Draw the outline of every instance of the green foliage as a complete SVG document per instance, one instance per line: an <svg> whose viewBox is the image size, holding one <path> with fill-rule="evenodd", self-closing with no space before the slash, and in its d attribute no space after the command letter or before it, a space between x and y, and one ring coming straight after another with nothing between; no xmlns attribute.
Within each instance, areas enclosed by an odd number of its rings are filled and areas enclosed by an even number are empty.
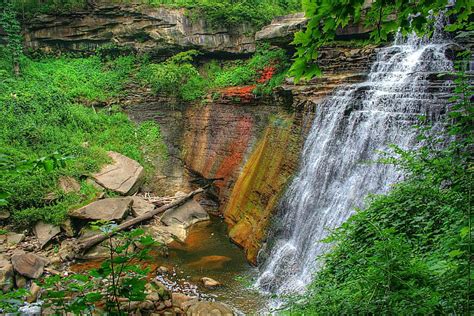
<svg viewBox="0 0 474 316"><path fill-rule="evenodd" d="M83 182L81 192L67 194L56 192L58 197L53 203L45 199L46 194L57 191L57 179L62 175L70 176L78 179L98 170L102 164L108 162L107 150L114 150L140 162L149 171L151 167L151 160L164 154L164 146L161 140L159 128L156 124L148 122L138 126L130 122L127 116L116 108L107 108L98 111L91 107L86 107L78 103L93 104L104 101L120 94L134 66L134 58L129 56L102 63L98 57L74 59L70 58L48 59L34 61L24 57L21 61L23 72L21 77L13 77L6 70L10 62L4 58L0 58L0 112L2 116L0 123L0 154L14 165L21 165L24 161L33 162L57 152L63 157L71 156L75 158L63 168L50 171L41 168L35 168L26 175L20 172L2 172L0 176L0 187L2 191L14 193L8 198L9 204L5 207L12 215L13 222L27 225L33 221L42 219L51 222L60 223L71 207L79 205L89 200L94 194L93 189Z"/></svg>
<svg viewBox="0 0 474 316"><path fill-rule="evenodd" d="M143 83L150 85L155 93L164 94L174 96L186 101L190 101L198 98L204 95L204 88L202 80L196 67L191 63L193 59L199 53L193 50L186 52L180 53L168 59L164 63L155 64L151 63L143 66L140 72L137 76Z"/></svg>
<svg viewBox="0 0 474 316"><path fill-rule="evenodd" d="M316 61L319 55L318 49L334 41L338 29L347 26L350 22L355 24L363 22L368 28L372 29L371 37L375 42L385 41L399 29L405 35L414 31L420 35L431 35L433 31L433 19L444 11L450 0L433 1L429 0L423 0L419 1L407 0L392 1L388 0L375 0L364 13L364 0L337 0L303 0L303 7L309 20L307 27L304 31L299 32L295 35L294 42L297 47L296 58L290 73L297 78L310 78L321 73ZM472 23L469 23L469 17L472 13L472 1L464 0L457 0L455 4L446 11L445 15L455 21L447 27L448 32L463 29L472 30Z"/></svg>
<svg viewBox="0 0 474 316"><path fill-rule="evenodd" d="M6 292L7 293L0 292L0 310L4 313L10 313L14 314L18 312L19 307L23 306L24 304L24 298L30 293L25 289L18 289L18 290Z"/></svg>
<svg viewBox="0 0 474 316"><path fill-rule="evenodd" d="M190 12L191 18L200 18L204 17L211 25L218 26L236 26L244 24L256 27L260 27L269 22L273 17L299 11L301 8L300 0L225 0L221 1L213 0L148 0L147 2L152 5L159 6L163 5L168 7L187 8Z"/></svg>
<svg viewBox="0 0 474 316"><path fill-rule="evenodd" d="M163 63L156 64L152 63L144 64L141 69L137 77L141 82L152 87L153 91L156 93L174 96L185 101L192 101L200 99L213 89L236 86L255 84L261 73L267 67L274 67L276 75L268 83L260 84L261 93L270 93L272 89L281 83L285 77L286 70L289 66L289 62L288 57L283 49L270 48L268 45L260 45L256 53L248 60L242 60L230 61L221 65L214 61L208 62L199 69L192 60L199 54L195 51L191 51L180 53L170 58Z"/></svg>
<svg viewBox="0 0 474 316"><path fill-rule="evenodd" d="M25 17L33 16L37 14L66 13L75 10L81 10L87 7L87 0L6 0L13 3L16 10Z"/></svg>
<svg viewBox="0 0 474 316"><path fill-rule="evenodd" d="M133 301L144 301L146 297L145 286L147 282L146 278L150 270L143 266L144 261L151 259L149 252L159 245L149 236L145 236L143 229L136 229L129 232L120 232L112 237L117 225L110 223L103 223L97 222L92 225L109 237L104 245L108 250L109 258L101 263L100 267L92 270L85 274L74 274L68 277L52 276L45 278L42 285L45 291L42 297L45 301L45 306L50 307L58 314L90 314L94 312L104 312L110 315L125 315L124 304L120 299L128 299L128 305ZM102 311L96 311L96 305L100 302L104 307ZM136 244L139 249L133 251Z"/></svg>
<svg viewBox="0 0 474 316"><path fill-rule="evenodd" d="M21 27L16 15L16 11L15 11L13 6L13 2L9 0L1 0L0 4L3 9L0 12L0 27L4 30L7 35L7 51L11 60L12 65L12 69L15 75L19 75L20 70L19 67L19 59L22 54L23 49L22 44Z"/></svg>
<svg viewBox="0 0 474 316"><path fill-rule="evenodd" d="M366 208L359 211L338 229L334 231L326 241L334 244L334 248L323 257L325 265L316 275L307 294L292 300L285 312L289 314L331 315L349 314L406 315L456 314L468 315L473 307L470 295L474 290L472 280L472 225L471 200L473 181L472 148L473 142L474 108L470 101L472 97L472 88L464 71L456 73L454 94L448 124L443 135L436 134L428 128L420 128L420 137L426 144L420 149L408 151L395 147L393 153L381 161L395 164L405 172L405 180L394 186L388 194L370 197ZM452 141L446 144L447 137L452 137ZM461 62L465 67L468 62Z"/></svg>

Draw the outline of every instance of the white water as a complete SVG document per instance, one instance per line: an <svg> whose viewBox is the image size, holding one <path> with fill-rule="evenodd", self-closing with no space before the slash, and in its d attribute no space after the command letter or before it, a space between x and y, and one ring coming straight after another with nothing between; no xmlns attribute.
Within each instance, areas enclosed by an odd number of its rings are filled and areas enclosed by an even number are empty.
<svg viewBox="0 0 474 316"><path fill-rule="evenodd" d="M380 193L386 191L389 186L400 179L400 173L391 166L374 163L380 156L380 151L388 151L388 145L395 144L402 148L413 148L417 145L415 125L420 115L425 115L435 123L447 108L438 84L430 84L427 78L430 74L451 71L452 64L445 55L447 43L439 35L429 42L410 35L405 41L398 37L393 45L380 50L365 82L348 86L338 91L317 107L314 122L305 144L298 173L282 200L274 235L270 237L271 249L266 253L267 258L260 267L260 276L256 283L257 287L264 291L279 294L299 292L305 289L318 267L317 259L329 246L321 241L327 236L328 231L341 225L353 212L355 208L363 206L364 198L370 193Z"/></svg>

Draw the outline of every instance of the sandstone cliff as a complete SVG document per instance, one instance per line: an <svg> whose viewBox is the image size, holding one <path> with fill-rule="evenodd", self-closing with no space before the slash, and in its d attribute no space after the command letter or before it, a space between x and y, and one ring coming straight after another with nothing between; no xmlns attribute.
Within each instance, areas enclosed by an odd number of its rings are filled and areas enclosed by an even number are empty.
<svg viewBox="0 0 474 316"><path fill-rule="evenodd" d="M56 15L41 15L25 22L25 44L27 48L49 52L53 51L80 52L93 52L96 48L106 44L113 44L140 52L145 52L155 56L168 56L180 51L192 49L197 49L205 53L218 54L247 54L255 51L255 43L252 30L244 24L235 29L217 28L208 25L204 19L190 19L184 9L170 9L137 4L117 5L104 3L80 12Z"/></svg>

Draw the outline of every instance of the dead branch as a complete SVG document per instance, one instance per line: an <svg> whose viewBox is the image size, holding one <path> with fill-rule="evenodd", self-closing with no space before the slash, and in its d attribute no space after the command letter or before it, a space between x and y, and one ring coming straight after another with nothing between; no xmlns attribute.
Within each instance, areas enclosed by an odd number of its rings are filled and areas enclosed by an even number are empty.
<svg viewBox="0 0 474 316"><path fill-rule="evenodd" d="M98 234L87 238L82 240L78 240L76 245L74 245L74 254L70 254L74 257L81 255L94 246L100 243L121 231L125 230L142 222L151 219L155 216L169 209L177 207L183 204L187 201L191 199L196 195L204 192L204 188L200 188L175 200L168 204L162 206L135 218L129 220L122 223L115 228L112 232L105 234Z"/></svg>

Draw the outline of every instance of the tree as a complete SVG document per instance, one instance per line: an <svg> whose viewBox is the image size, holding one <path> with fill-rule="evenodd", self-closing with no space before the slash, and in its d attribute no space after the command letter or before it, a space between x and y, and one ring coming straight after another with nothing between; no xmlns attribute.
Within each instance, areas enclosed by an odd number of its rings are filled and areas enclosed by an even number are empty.
<svg viewBox="0 0 474 316"><path fill-rule="evenodd" d="M297 50L294 63L290 72L296 79L313 77L321 73L316 61L319 55L318 49L335 39L337 30L351 24L363 23L367 27L372 28L371 37L376 42L385 41L393 34L399 30L405 35L413 31L421 35L432 35L433 18L444 12L445 16L454 21L446 27L446 31L473 30L473 24L468 20L472 13L473 2L468 0L456 0L455 4L450 5L451 0L374 0L367 9L367 0L303 0L303 7L309 20L306 29L296 34L294 40Z"/></svg>
<svg viewBox="0 0 474 316"><path fill-rule="evenodd" d="M13 73L17 76L21 75L20 74L20 67L19 60L22 53L22 44L21 27L17 17L16 10L15 12L13 1L9 0L0 0L0 3L3 9L0 12L0 27L3 29L7 36L7 47L8 51L11 56Z"/></svg>

